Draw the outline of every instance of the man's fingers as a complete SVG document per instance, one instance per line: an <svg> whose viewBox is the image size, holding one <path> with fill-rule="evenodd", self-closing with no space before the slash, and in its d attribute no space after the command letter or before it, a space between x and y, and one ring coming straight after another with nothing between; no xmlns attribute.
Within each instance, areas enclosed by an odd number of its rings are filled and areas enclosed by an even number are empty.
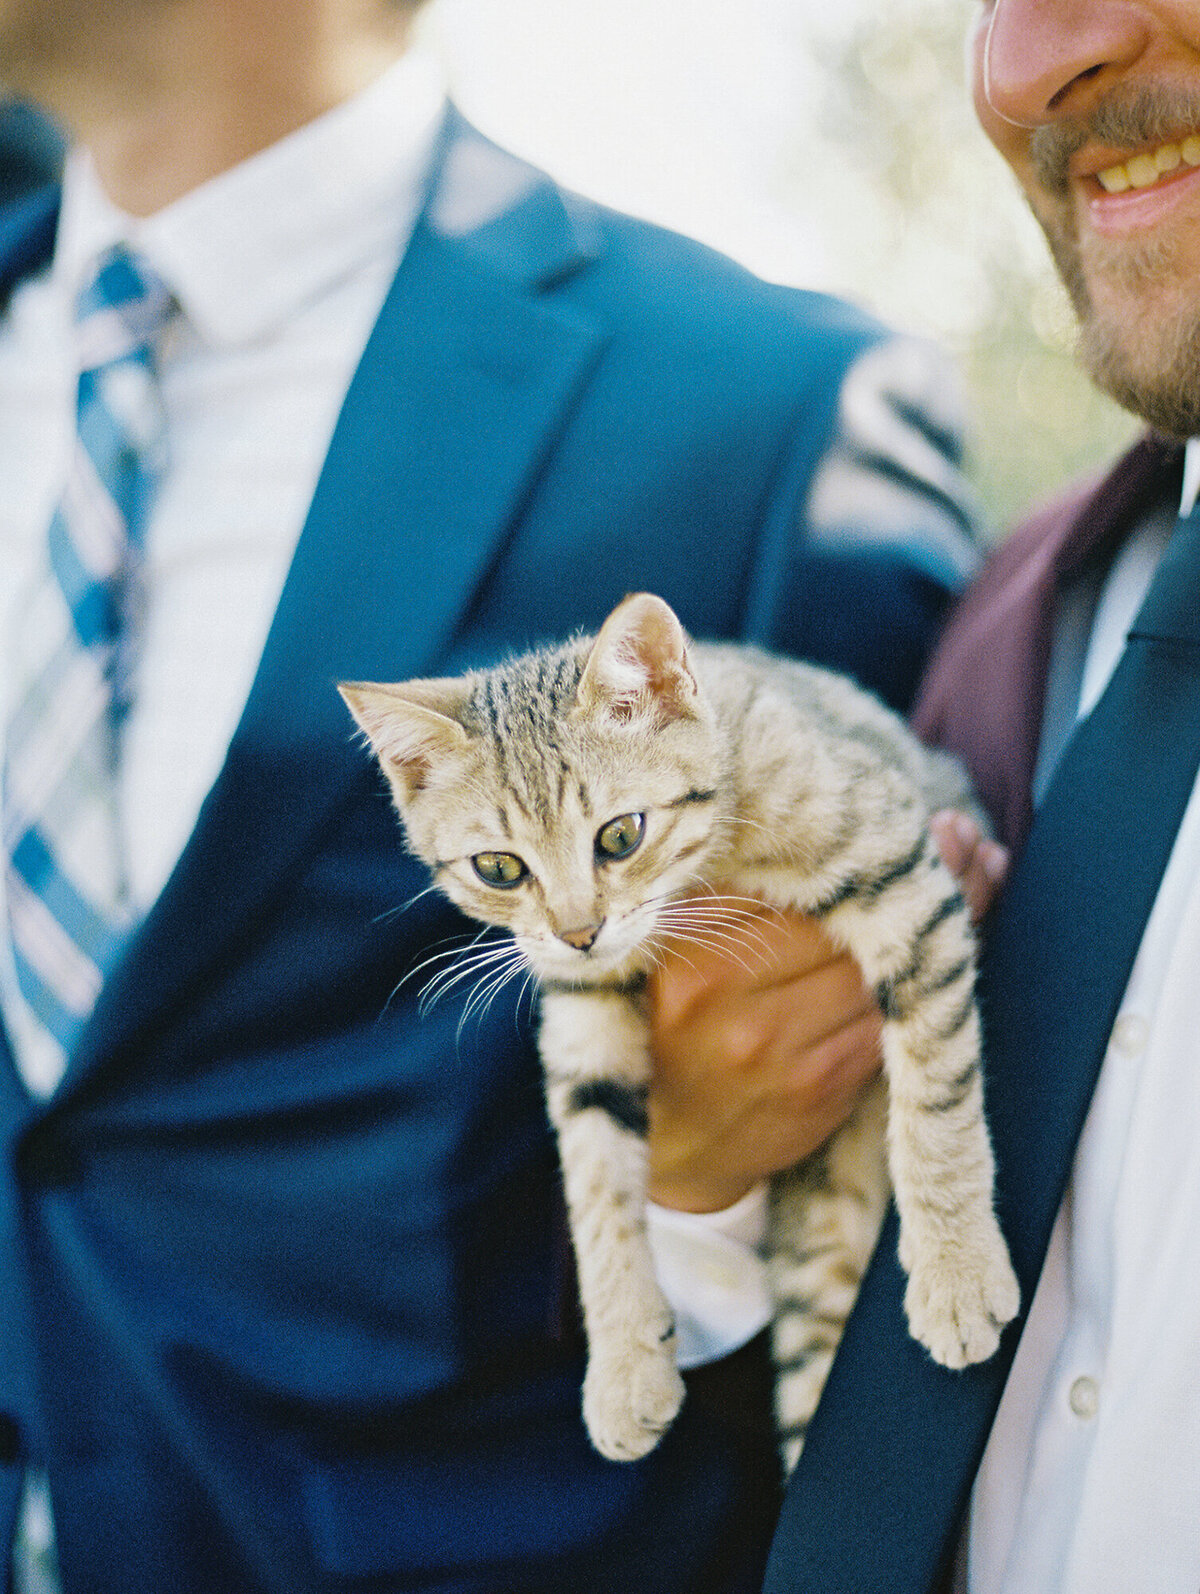
<svg viewBox="0 0 1200 1594"><path fill-rule="evenodd" d="M802 1093L806 1102L823 1100L828 1103L832 1119L831 1129L841 1122L847 1109L868 1082L876 1076L882 1064L880 1044L881 1016L872 1002L860 1015L849 1020L810 1048L793 1065L793 1084L796 1091Z"/></svg>
<svg viewBox="0 0 1200 1594"><path fill-rule="evenodd" d="M990 907L1007 873L1009 862L1009 851L999 843L985 837L977 823L967 815L955 810L942 810L931 816L930 827L944 861L956 878L974 920L978 922Z"/></svg>
<svg viewBox="0 0 1200 1594"><path fill-rule="evenodd" d="M835 1052L847 1027L875 1013L874 999L865 987L860 969L848 954L841 954L786 983L775 984L761 993L756 1003L752 1039L756 1042L755 1051L761 1061L777 1060L783 1067L791 1068L793 1059L802 1053L810 1057L817 1051L823 1059L825 1047Z"/></svg>

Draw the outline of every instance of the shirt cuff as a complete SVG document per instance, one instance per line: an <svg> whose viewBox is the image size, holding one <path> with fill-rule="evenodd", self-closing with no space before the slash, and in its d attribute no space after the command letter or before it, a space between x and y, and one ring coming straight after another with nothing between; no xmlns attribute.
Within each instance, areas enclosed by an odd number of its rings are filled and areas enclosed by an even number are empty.
<svg viewBox="0 0 1200 1594"><path fill-rule="evenodd" d="M696 1214L681 1212L647 1203L648 1231L658 1282L676 1317L677 1365L683 1370L712 1362L740 1348L764 1328L772 1316L766 1265L760 1253L767 1226L767 1187L760 1184L733 1206L716 1213Z"/></svg>

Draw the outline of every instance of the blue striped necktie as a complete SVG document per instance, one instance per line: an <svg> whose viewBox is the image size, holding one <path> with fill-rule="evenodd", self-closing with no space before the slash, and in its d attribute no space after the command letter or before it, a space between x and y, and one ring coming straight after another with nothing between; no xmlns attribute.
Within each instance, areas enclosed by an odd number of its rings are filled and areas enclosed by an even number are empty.
<svg viewBox="0 0 1200 1594"><path fill-rule="evenodd" d="M3 818L6 896L19 995L49 1047L64 1066L135 921L119 823L116 774L122 721L130 705L144 597L143 538L148 509L162 465L162 416L155 371L156 344L174 301L162 283L124 247L103 255L76 302L76 322L80 367L75 441L65 491L50 523L43 572L23 612L14 707L5 734Z"/></svg>

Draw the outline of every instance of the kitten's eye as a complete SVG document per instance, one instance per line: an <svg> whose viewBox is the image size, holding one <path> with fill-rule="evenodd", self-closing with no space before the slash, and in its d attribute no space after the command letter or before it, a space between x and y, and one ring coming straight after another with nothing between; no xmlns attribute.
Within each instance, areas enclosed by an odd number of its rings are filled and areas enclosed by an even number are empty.
<svg viewBox="0 0 1200 1594"><path fill-rule="evenodd" d="M637 848L643 836L645 822L643 813L633 813L618 817L606 824L597 834L595 844L596 855L602 860L619 859L628 856Z"/></svg>
<svg viewBox="0 0 1200 1594"><path fill-rule="evenodd" d="M520 883L526 876L528 872L522 860L514 854L500 852L485 852L473 856L471 861L476 874L488 885L502 889L509 889Z"/></svg>

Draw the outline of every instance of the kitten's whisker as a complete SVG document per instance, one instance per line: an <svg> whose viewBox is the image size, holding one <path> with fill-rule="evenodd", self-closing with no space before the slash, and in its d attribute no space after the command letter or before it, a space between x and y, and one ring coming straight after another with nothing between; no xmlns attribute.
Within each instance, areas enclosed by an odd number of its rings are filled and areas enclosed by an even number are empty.
<svg viewBox="0 0 1200 1594"><path fill-rule="evenodd" d="M520 1032L520 1011L522 1002L528 994L530 1005L530 1020L532 1021L536 999L537 981L536 971L530 966L519 990L514 1008L514 1027Z"/></svg>
<svg viewBox="0 0 1200 1594"><path fill-rule="evenodd" d="M659 932L664 941L707 948L731 959L750 976L761 974L769 965L767 954L768 949L764 944L747 946L744 936L732 930L722 931L716 926L671 925L667 924ZM750 961L750 955L756 950L761 954L755 961ZM682 957L674 944L671 949Z"/></svg>
<svg viewBox="0 0 1200 1594"><path fill-rule="evenodd" d="M514 980L522 971L519 966L505 972L493 980L491 987L477 1014L477 1022L482 1024L495 1000L502 990ZM516 1000L520 1001L520 991Z"/></svg>
<svg viewBox="0 0 1200 1594"><path fill-rule="evenodd" d="M739 955L734 945L724 943L698 937L681 938L685 944L712 951L734 963L752 978L762 974L767 966L764 962L754 963ZM695 969L695 965L676 947L672 947L672 952Z"/></svg>
<svg viewBox="0 0 1200 1594"><path fill-rule="evenodd" d="M419 1011L423 1017L432 1005L456 985L471 977L484 977L497 965L505 962L515 954L511 942L506 942L500 945L481 948L472 956L463 958L459 963L441 971L431 979L421 992L419 1000Z"/></svg>
<svg viewBox="0 0 1200 1594"><path fill-rule="evenodd" d="M389 993L382 1010L381 1017L388 1011L392 1002L407 983L426 969L432 964L449 959L459 959L465 950L461 944L431 954L412 967L398 980ZM449 939L461 941L461 936ZM420 1007L419 997L419 1012L424 1010Z"/></svg>
<svg viewBox="0 0 1200 1594"><path fill-rule="evenodd" d="M485 926L469 938L464 932L439 939L428 951L428 955L407 971L393 990L392 996L406 983L434 963L460 957L479 945L486 937L493 934L493 927Z"/></svg>
<svg viewBox="0 0 1200 1594"><path fill-rule="evenodd" d="M478 1023L482 1023L490 1006L502 989L526 967L524 960L514 947L514 956L509 964L482 977L479 983L473 990L461 1014L456 1031L456 1039L461 1037L463 1028L472 1013L476 1014Z"/></svg>
<svg viewBox="0 0 1200 1594"><path fill-rule="evenodd" d="M501 985L516 973L516 968L507 962L498 972L494 969L488 971L480 977L467 994L459 1019L455 1035L460 1037L464 1026L471 1013L476 1009L495 984Z"/></svg>
<svg viewBox="0 0 1200 1594"><path fill-rule="evenodd" d="M733 937L753 943L766 952L771 944L757 923L760 915L737 909L730 911L686 903L675 903L662 908L658 921L672 929L722 929Z"/></svg>
<svg viewBox="0 0 1200 1594"><path fill-rule="evenodd" d="M765 937L742 926L697 923L693 921L678 920L663 922L659 932L666 940L692 941L699 944L730 949L739 949L769 961L772 947Z"/></svg>
<svg viewBox="0 0 1200 1594"><path fill-rule="evenodd" d="M671 915L672 917L694 919L699 922L721 923L750 929L755 927L761 915L737 908L720 908L692 902L667 903L659 912L663 915Z"/></svg>
<svg viewBox="0 0 1200 1594"><path fill-rule="evenodd" d="M453 954L461 963L472 965L483 959L487 959L510 950L512 945L511 940L506 937L481 944L473 944L465 948L456 950ZM436 958L427 961L442 961L448 954L438 954Z"/></svg>
<svg viewBox="0 0 1200 1594"><path fill-rule="evenodd" d="M731 893L698 876L694 876L703 891L695 897L678 896L671 900L678 904L697 903L711 906L712 900L718 900L733 910L751 917L769 917L779 919L785 917L782 910L760 897L742 893Z"/></svg>
<svg viewBox="0 0 1200 1594"><path fill-rule="evenodd" d="M431 883L404 902L382 912L373 919L372 923L377 924L393 917L401 915L427 895L438 890L436 883Z"/></svg>
<svg viewBox="0 0 1200 1594"><path fill-rule="evenodd" d="M761 916L741 910L719 910L689 904L665 909L663 914L680 923L693 923L704 926L718 926L751 938L764 936Z"/></svg>
<svg viewBox="0 0 1200 1594"><path fill-rule="evenodd" d="M450 962L462 958L470 951L470 947L461 944L430 953L407 972L399 983L401 985L423 972L433 965Z"/></svg>
<svg viewBox="0 0 1200 1594"><path fill-rule="evenodd" d="M467 980L474 980L485 977L499 965L507 962L507 957L497 955L492 957L476 959L442 972L422 990L420 998L420 1011L424 1014L439 1000L456 986Z"/></svg>
<svg viewBox="0 0 1200 1594"><path fill-rule="evenodd" d="M649 955L653 956L657 967L663 967L666 961L664 949L648 941L644 946ZM671 949L673 956L687 965L694 973L699 973L698 967L679 947L675 947Z"/></svg>
<svg viewBox="0 0 1200 1594"><path fill-rule="evenodd" d="M717 893L706 892L692 895L675 895L666 900L666 906L677 907L741 918L755 918L771 911L766 904L755 898L733 897Z"/></svg>
<svg viewBox="0 0 1200 1594"><path fill-rule="evenodd" d="M783 909L758 897L741 894L728 895L708 888L702 896L677 897L672 900L671 906L685 908L693 907L698 911L723 915L731 921L751 927L757 927L763 919L779 924L786 924L787 916Z"/></svg>
<svg viewBox="0 0 1200 1594"><path fill-rule="evenodd" d="M498 955L505 950L508 942L487 942L482 946L473 944L468 947L455 947L447 952L439 952L427 959L411 972L417 974L434 963L446 963L445 968L441 969L432 978L432 983L463 968L475 968L476 964Z"/></svg>
<svg viewBox="0 0 1200 1594"><path fill-rule="evenodd" d="M711 931L725 934L733 938L751 942L763 948L768 946L769 942L760 929L751 922L732 920L724 916L710 916L687 914L671 914L665 912L658 917L659 924L676 932L688 933L693 930L699 932Z"/></svg>

